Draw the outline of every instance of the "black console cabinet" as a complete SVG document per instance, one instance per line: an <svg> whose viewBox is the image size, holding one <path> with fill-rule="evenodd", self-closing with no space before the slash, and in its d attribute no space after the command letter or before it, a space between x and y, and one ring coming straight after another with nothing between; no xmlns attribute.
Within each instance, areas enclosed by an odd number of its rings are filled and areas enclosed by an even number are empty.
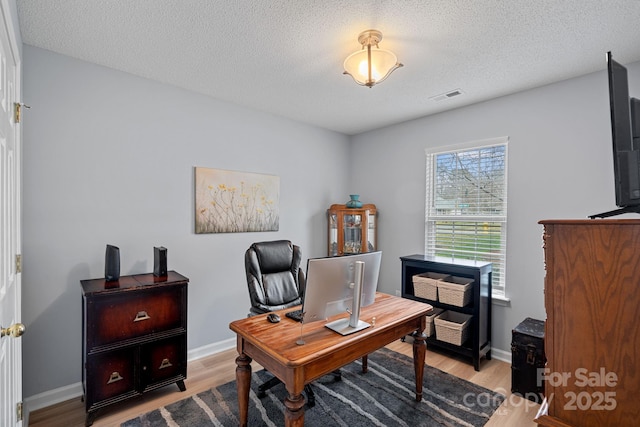
<svg viewBox="0 0 640 427"><path fill-rule="evenodd" d="M469 328L471 328L468 339L460 346L437 340L437 337L428 337L426 341L428 346L435 346L449 350L471 358L476 371L479 371L480 359L484 356L488 361L491 357L491 291L492 263L461 260L453 260L447 258L431 257L418 254L400 257L402 264L402 297L425 302L439 308L467 314L472 316ZM454 306L431 300L418 297L414 295L413 276L426 272L432 272L473 279L471 302L463 307Z"/></svg>

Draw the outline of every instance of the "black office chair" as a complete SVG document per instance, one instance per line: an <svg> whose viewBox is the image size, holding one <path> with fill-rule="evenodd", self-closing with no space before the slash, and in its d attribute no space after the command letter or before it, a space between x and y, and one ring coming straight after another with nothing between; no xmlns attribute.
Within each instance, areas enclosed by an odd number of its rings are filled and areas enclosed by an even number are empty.
<svg viewBox="0 0 640 427"><path fill-rule="evenodd" d="M252 244L245 254L245 267L251 305L249 315L261 314L302 304L304 293L305 283L304 272L300 269L301 255L301 249L287 240L259 242Z"/></svg>
<svg viewBox="0 0 640 427"><path fill-rule="evenodd" d="M299 247L286 240L253 243L245 253L245 268L251 304L249 316L287 308L302 304L305 286L304 273L300 267L301 257L301 251ZM260 385L258 389L258 396L263 397L268 389L280 383L279 379L275 377ZM306 384L305 389L308 407L313 407L315 403L314 393L310 386ZM332 374L336 379L340 379L340 374L338 370Z"/></svg>

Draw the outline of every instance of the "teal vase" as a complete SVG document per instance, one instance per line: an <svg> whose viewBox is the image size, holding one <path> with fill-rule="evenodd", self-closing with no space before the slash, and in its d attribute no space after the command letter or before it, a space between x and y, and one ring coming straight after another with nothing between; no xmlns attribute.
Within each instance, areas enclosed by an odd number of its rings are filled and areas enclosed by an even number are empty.
<svg viewBox="0 0 640 427"><path fill-rule="evenodd" d="M363 204L359 199L359 195L355 194L351 194L353 195L350 195L350 200L346 203L346 207L349 208L360 208L364 205Z"/></svg>

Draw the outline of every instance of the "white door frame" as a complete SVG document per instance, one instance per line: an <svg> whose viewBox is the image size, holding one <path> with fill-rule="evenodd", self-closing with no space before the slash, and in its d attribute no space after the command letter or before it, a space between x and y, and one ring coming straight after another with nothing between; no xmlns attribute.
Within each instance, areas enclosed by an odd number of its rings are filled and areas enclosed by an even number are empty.
<svg viewBox="0 0 640 427"><path fill-rule="evenodd" d="M21 133L20 126L15 119L15 106L21 100L21 49L20 34L17 22L17 8L15 0L0 0L0 13L1 17L0 30L0 326L6 329L21 322L21 264L20 260L21 248ZM8 329L0 339L0 427L19 427L23 426L22 407L22 338L13 337L15 329Z"/></svg>

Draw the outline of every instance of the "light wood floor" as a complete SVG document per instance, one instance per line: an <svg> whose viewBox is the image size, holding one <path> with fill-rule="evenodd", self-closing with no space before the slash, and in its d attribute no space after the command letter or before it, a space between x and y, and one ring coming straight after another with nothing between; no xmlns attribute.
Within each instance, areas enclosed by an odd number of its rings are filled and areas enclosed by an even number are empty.
<svg viewBox="0 0 640 427"><path fill-rule="evenodd" d="M93 425L97 427L108 426L118 426L123 422L142 414L235 379L235 359L237 354L234 348L211 356L188 363L188 377L185 383L187 390L181 393L176 386L168 386L123 403L111 406L100 411ZM511 394L511 368L509 364L497 360L481 361L480 371L476 372L468 359L427 350L426 364L492 390L505 394L507 398L485 426L490 427L511 426L528 427L537 426L533 421L540 405ZM85 416L84 402L78 398L30 413L29 427L61 427L84 426ZM412 357L412 342L408 338L405 343L399 340L386 347ZM260 369L255 364L253 369Z"/></svg>

